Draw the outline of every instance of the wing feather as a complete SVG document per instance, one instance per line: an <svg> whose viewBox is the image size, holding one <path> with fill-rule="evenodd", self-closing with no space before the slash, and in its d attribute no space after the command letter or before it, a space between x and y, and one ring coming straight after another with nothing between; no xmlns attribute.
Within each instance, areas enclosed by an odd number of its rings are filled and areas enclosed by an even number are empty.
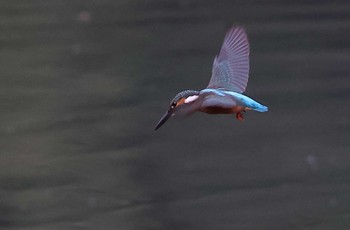
<svg viewBox="0 0 350 230"><path fill-rule="evenodd" d="M249 76L249 45L246 33L244 29L240 27L232 27L227 33L224 40L222 47L218 56L215 57L213 65L212 74L209 84L207 88L222 88L240 93L244 92L246 88Z"/></svg>

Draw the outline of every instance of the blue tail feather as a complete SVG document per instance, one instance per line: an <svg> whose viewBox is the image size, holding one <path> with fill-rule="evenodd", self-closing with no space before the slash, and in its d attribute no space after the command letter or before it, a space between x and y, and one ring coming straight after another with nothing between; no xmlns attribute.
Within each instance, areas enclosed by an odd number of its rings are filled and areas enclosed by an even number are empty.
<svg viewBox="0 0 350 230"><path fill-rule="evenodd" d="M243 105L255 111L262 112L266 112L268 111L268 107L259 103L252 99L246 96L245 95L230 91L224 91L224 92L233 96L239 99Z"/></svg>
<svg viewBox="0 0 350 230"><path fill-rule="evenodd" d="M248 107L256 111L261 112L267 112L268 111L268 107L260 104L255 104L254 106L256 107Z"/></svg>
<svg viewBox="0 0 350 230"><path fill-rule="evenodd" d="M244 98L240 98L243 103L244 104L249 108L255 111L262 112L266 112L268 111L268 107L257 102L252 99L245 96Z"/></svg>
<svg viewBox="0 0 350 230"><path fill-rule="evenodd" d="M259 103L252 99L242 94L236 92L225 90L207 89L205 89L200 92L209 92L214 93L219 96L231 95L232 96L241 102L242 105L240 106L244 106L249 108L255 111L262 112L266 112L268 111L268 107Z"/></svg>

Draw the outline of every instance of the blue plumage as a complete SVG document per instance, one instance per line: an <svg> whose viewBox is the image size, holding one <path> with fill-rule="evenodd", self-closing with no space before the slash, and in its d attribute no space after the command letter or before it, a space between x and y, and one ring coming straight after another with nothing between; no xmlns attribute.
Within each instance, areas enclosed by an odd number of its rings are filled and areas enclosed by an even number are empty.
<svg viewBox="0 0 350 230"><path fill-rule="evenodd" d="M242 94L230 91L222 91L226 94L233 96L233 97L238 99L242 104L243 105L255 111L262 112L266 112L268 111L268 107L259 103L252 99Z"/></svg>

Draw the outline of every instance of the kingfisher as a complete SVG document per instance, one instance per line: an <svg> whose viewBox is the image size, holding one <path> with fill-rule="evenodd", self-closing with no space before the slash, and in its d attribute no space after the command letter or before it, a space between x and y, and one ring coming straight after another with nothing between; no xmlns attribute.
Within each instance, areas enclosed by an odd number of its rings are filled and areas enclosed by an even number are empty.
<svg viewBox="0 0 350 230"><path fill-rule="evenodd" d="M207 87L199 91L195 90L186 90L179 93L173 98L167 111L156 125L155 130L159 129L168 119L174 116L182 117L190 115L197 111L212 114L235 114L236 119L240 121L244 121L244 113L251 110L259 112L267 112L269 108L243 94L246 88L249 76L249 56L250 50L247 35L243 27L233 26L226 34L223 44L219 53L214 59L211 78Z"/></svg>

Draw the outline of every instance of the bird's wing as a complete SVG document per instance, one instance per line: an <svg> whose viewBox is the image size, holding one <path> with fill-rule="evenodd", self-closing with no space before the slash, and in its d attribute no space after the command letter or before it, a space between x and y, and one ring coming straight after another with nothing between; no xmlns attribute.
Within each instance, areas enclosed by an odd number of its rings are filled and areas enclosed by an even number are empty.
<svg viewBox="0 0 350 230"><path fill-rule="evenodd" d="M224 42L220 51L219 55L215 57L213 65L212 74L209 84L206 88L221 88L233 91L240 93L244 92L246 88L249 76L249 45L246 33L244 29L240 27L232 27L227 33L225 37Z"/></svg>

